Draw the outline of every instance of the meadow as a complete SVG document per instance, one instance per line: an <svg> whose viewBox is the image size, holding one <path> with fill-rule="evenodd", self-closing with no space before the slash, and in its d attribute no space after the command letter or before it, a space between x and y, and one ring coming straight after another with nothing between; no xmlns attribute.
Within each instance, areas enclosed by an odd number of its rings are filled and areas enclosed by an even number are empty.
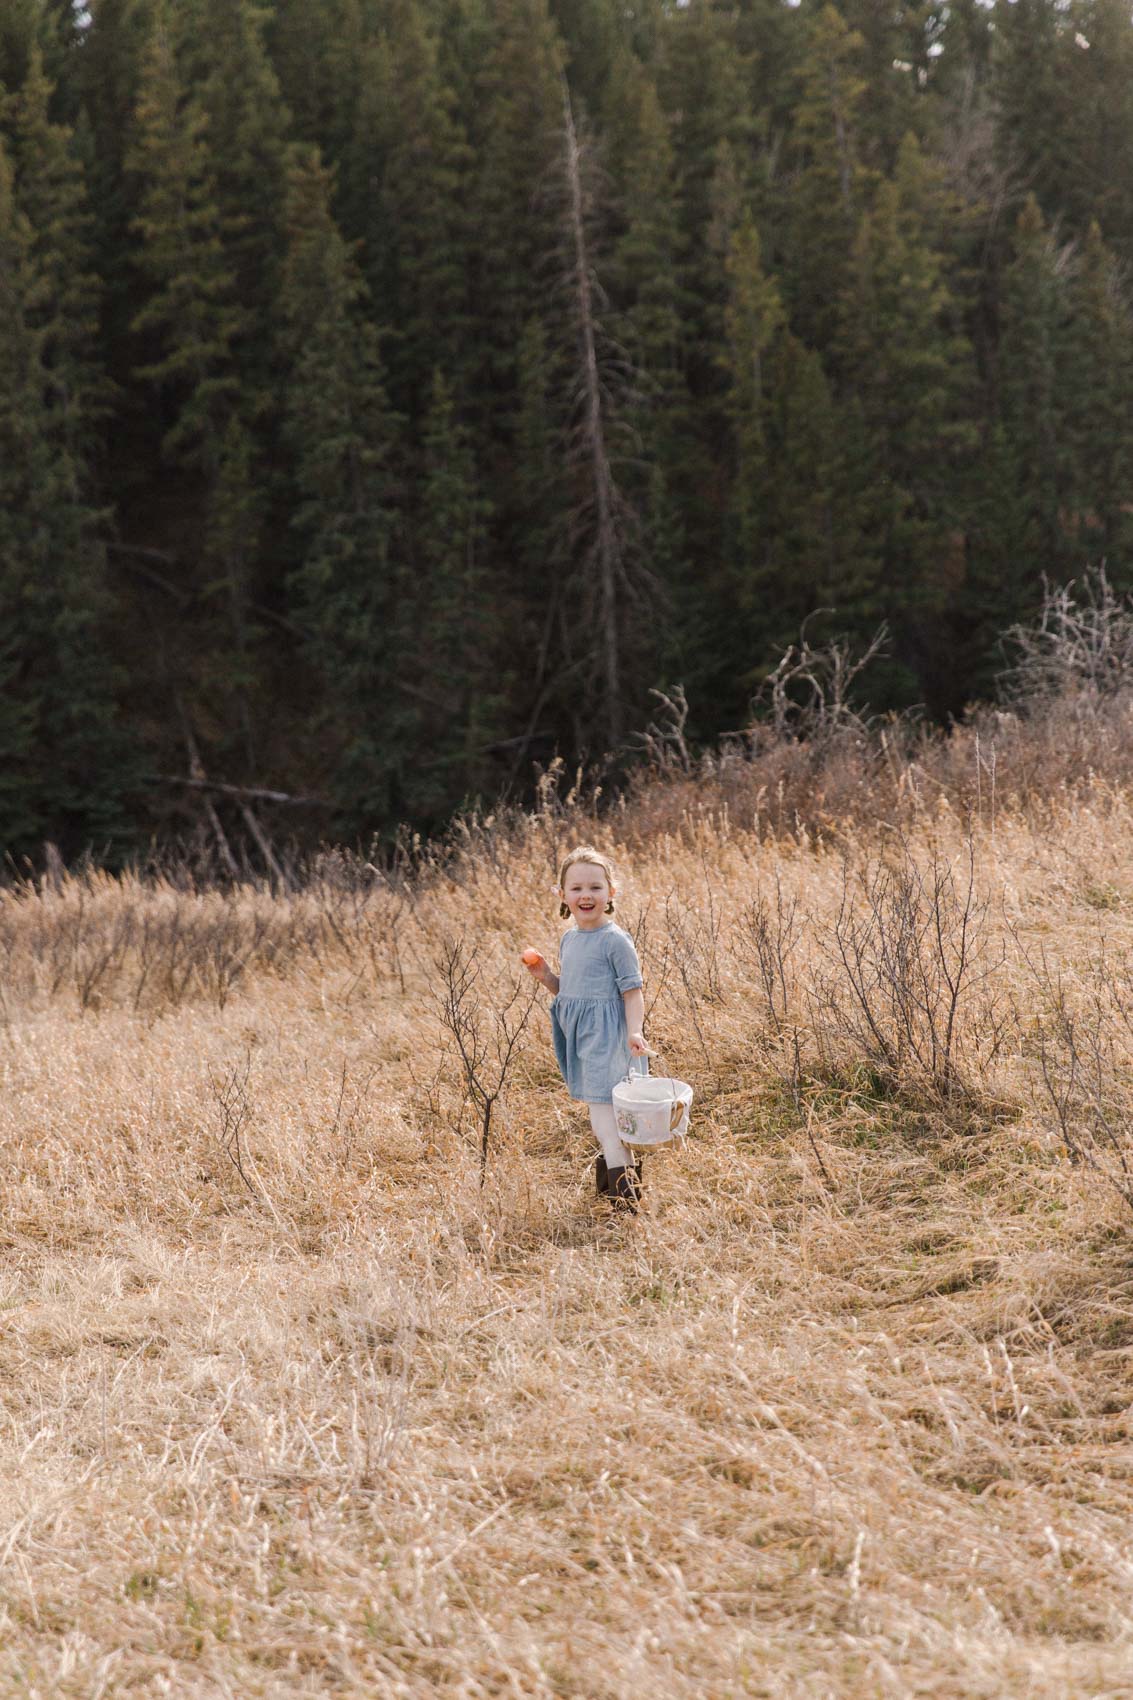
<svg viewBox="0 0 1133 1700"><path fill-rule="evenodd" d="M1004 714L934 750L843 732L821 770L796 743L694 766L678 745L657 743L652 773L614 810L551 779L534 811L465 822L448 845L380 868L328 852L290 889L254 881L218 888L178 870L27 878L0 892L0 1480L0 1695L316 1696L857 1700L1133 1697L1133 1090L1133 798L1123 766L1132 722L1128 703L1027 725ZM543 998L515 1040L480 1162L483 1116L442 1013L451 989L489 1096L499 1082L501 1010L514 1033L530 993L516 954L527 943L555 952L555 858L569 843L598 839L623 871L619 913L643 953L651 1041L698 1093L687 1146L648 1159L643 1214L611 1226L594 1198L589 1129L555 1075Z"/></svg>

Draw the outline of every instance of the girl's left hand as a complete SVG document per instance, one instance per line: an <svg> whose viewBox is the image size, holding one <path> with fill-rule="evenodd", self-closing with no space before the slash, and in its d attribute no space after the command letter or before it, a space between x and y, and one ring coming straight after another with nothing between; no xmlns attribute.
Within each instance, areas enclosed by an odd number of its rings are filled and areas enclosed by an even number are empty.
<svg viewBox="0 0 1133 1700"><path fill-rule="evenodd" d="M634 1056L651 1056L655 1054L646 1042L643 1035L639 1032L628 1035L628 1042L630 1053Z"/></svg>

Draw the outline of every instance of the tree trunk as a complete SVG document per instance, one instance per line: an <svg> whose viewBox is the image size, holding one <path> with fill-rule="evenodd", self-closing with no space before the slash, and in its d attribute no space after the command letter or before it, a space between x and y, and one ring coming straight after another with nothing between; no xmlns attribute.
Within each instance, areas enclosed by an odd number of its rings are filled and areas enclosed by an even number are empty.
<svg viewBox="0 0 1133 1700"><path fill-rule="evenodd" d="M583 398L582 442L593 496L594 538L590 550L594 579L594 599L600 628L597 655L600 682L602 727L610 748L617 747L622 734L619 635L616 599L621 562L621 542L616 512L617 496L605 441L605 428L595 335L593 294L585 224L580 153L567 84L563 79L565 165L573 259L573 280L581 362L580 385Z"/></svg>

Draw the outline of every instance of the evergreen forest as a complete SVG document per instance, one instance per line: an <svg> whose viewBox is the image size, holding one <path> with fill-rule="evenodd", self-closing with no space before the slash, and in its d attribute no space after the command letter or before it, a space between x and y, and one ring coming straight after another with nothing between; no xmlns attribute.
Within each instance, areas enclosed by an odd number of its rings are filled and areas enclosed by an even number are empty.
<svg viewBox="0 0 1133 1700"><path fill-rule="evenodd" d="M867 677L876 709L918 705L941 723L994 694L1005 629L1031 615L1044 589L1102 564L1117 591L1133 588L1133 16L1120 0L233 0L0 0L0 844L17 861L43 845L116 862L211 822L224 840L388 838L401 822L432 832L459 807L525 791L537 764L632 751L659 688L685 687L698 740L747 725L761 681L798 632L865 643L883 622L891 635Z"/></svg>

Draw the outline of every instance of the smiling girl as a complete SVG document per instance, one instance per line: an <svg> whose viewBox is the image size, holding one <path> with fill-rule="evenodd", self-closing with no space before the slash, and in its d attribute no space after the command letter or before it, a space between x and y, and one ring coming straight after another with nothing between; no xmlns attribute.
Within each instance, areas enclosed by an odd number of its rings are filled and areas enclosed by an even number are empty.
<svg viewBox="0 0 1133 1700"><path fill-rule="evenodd" d="M560 1070L573 1098L586 1102L601 1154L598 1160L598 1190L610 1199L615 1212L637 1212L640 1176L632 1155L618 1137L612 1102L612 1088L632 1070L647 1072L648 1047L643 1035L644 1001L640 963L631 937L612 920L616 887L610 860L589 846L581 846L567 854L559 874L560 915L573 923L560 940L560 975L532 949L522 955L529 972L555 996L550 1008L554 1046Z"/></svg>

